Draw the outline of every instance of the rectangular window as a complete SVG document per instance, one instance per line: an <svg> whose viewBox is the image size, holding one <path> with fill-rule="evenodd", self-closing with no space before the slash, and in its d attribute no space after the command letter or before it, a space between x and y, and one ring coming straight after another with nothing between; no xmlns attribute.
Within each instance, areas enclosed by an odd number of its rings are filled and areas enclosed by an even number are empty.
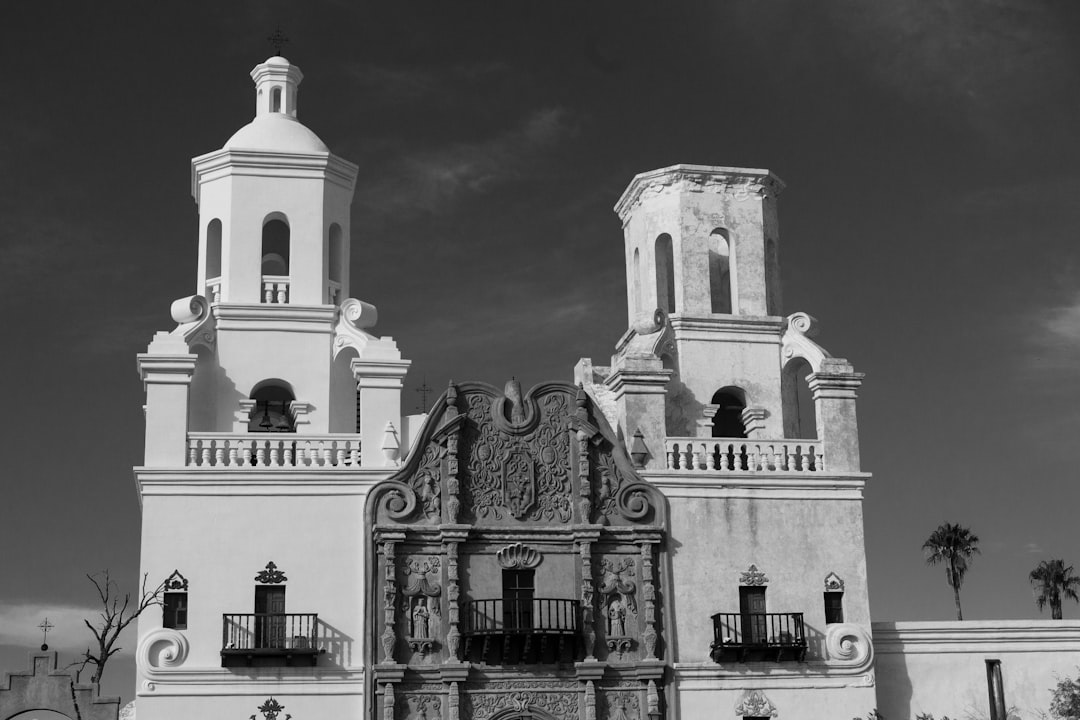
<svg viewBox="0 0 1080 720"><path fill-rule="evenodd" d="M825 621L827 624L844 622L843 605L843 592L832 591L824 593L824 599Z"/></svg>
<svg viewBox="0 0 1080 720"><path fill-rule="evenodd" d="M163 600L163 627L173 629L187 629L187 592L165 592Z"/></svg>
<svg viewBox="0 0 1080 720"><path fill-rule="evenodd" d="M533 628L533 603L535 588L535 571L531 569L518 569L514 570L504 569L502 578L503 592L503 624L505 630L524 630Z"/></svg>

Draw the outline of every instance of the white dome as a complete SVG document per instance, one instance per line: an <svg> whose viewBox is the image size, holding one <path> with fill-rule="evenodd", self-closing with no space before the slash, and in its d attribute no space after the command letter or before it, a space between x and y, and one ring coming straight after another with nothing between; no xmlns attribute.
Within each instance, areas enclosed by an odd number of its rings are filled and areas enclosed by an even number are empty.
<svg viewBox="0 0 1080 720"><path fill-rule="evenodd" d="M256 117L253 121L236 132L224 145L224 149L266 150L303 153L322 153L329 152L328 148L317 135L294 118L282 113L267 113Z"/></svg>

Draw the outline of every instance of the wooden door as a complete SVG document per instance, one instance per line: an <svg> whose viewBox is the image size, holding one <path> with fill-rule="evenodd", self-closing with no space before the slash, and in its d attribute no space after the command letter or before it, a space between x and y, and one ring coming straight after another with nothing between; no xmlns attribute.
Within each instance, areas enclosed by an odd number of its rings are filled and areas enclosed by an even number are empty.
<svg viewBox="0 0 1080 720"><path fill-rule="evenodd" d="M257 586L255 595L256 631L256 648L272 648L281 649L285 647L285 587L279 586Z"/></svg>
<svg viewBox="0 0 1080 720"><path fill-rule="evenodd" d="M523 569L515 570L503 569L503 626L505 631L516 631L533 629L533 601L535 589L534 584L535 571L530 569Z"/></svg>
<svg viewBox="0 0 1080 720"><path fill-rule="evenodd" d="M762 644L768 641L768 632L766 610L766 589L762 587L740 587L740 612L742 623L742 642L746 644Z"/></svg>

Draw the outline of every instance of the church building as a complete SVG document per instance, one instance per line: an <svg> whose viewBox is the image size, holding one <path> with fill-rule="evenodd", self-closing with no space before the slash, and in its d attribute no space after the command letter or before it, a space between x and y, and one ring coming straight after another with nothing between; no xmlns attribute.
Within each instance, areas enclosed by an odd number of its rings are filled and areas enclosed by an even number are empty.
<svg viewBox="0 0 1080 720"><path fill-rule="evenodd" d="M216 150L192 159L192 191L199 211L198 271L189 295L171 306L175 329L158 332L137 362L146 393L145 459L134 471L142 509L141 571L164 586L163 607L139 618L136 691L138 720L253 717L269 720L696 720L700 718L854 718L880 706L865 558L862 503L869 476L860 466L856 397L863 375L817 343L815 318L782 310L778 202L785 185L767 170L681 164L636 175L614 207L624 231L628 317L611 319L614 354L602 364L583 358L564 378L525 389L512 379L502 387L467 381L451 383L425 415L402 415L401 389L410 364L391 336L376 334L378 312L350 285L350 213L358 167L335 154L298 119L300 69L280 56L254 68L255 117Z"/></svg>

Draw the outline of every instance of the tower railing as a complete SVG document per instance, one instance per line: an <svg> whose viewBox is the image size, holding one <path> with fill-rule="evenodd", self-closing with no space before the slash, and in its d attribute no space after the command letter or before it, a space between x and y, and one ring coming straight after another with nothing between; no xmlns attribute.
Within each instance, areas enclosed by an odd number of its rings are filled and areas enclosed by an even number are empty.
<svg viewBox="0 0 1080 720"><path fill-rule="evenodd" d="M289 303L290 278L288 276L266 275L262 275L262 302L265 304L285 304Z"/></svg>
<svg viewBox="0 0 1080 720"><path fill-rule="evenodd" d="M204 433L188 433L187 466L192 467L241 468L247 467L270 468L320 468L343 469L358 468L361 464L361 449L360 434L342 434L299 435L292 433Z"/></svg>
<svg viewBox="0 0 1080 720"><path fill-rule="evenodd" d="M740 473L751 472L771 472L800 473L823 472L825 468L823 442L815 439L784 439L780 440L729 438L667 437L665 441L666 466L667 470Z"/></svg>

